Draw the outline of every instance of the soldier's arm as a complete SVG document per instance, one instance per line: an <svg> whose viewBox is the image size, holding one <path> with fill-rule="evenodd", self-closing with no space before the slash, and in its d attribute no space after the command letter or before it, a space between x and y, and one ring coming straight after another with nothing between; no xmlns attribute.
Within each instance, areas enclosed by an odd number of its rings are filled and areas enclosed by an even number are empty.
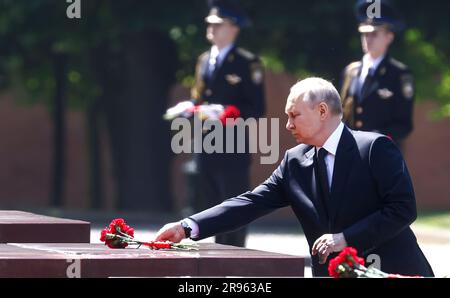
<svg viewBox="0 0 450 298"><path fill-rule="evenodd" d="M395 140L400 140L406 138L411 132L413 128L413 118L414 96L414 87L413 76L409 70L403 70L399 75L396 84L397 88L396 92L395 104L394 121L387 127L383 128L383 133L391 136Z"/></svg>
<svg viewBox="0 0 450 298"><path fill-rule="evenodd" d="M238 108L240 109L242 118L259 118L263 116L265 112L265 101L264 78L264 69L262 63L258 58L248 63L244 81L242 86L244 95L244 101L240 104Z"/></svg>
<svg viewBox="0 0 450 298"><path fill-rule="evenodd" d="M195 81L193 86L191 89L191 98L194 102L194 104L201 104L203 100L202 98L202 94L205 87L205 86L201 73L202 64L203 64L206 56L203 54L198 58L195 70Z"/></svg>
<svg viewBox="0 0 450 298"><path fill-rule="evenodd" d="M342 73L341 81L339 91L340 89L340 94L342 103L343 113L343 120L345 124L351 126L349 127L354 127L354 100L353 95L350 95L350 87L353 77L356 76L358 68L360 67L360 62L353 62L346 67Z"/></svg>

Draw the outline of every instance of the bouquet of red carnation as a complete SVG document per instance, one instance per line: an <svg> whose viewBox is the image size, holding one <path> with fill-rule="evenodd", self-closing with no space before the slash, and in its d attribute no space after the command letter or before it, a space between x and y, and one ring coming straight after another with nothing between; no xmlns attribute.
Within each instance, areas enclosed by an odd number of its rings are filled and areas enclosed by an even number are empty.
<svg viewBox="0 0 450 298"><path fill-rule="evenodd" d="M407 276L396 274L389 274L377 269L373 267L368 268L364 266L364 259L357 256L357 250L351 247L345 247L338 256L330 260L328 268L329 274L331 277L338 278L419 278L422 276Z"/></svg>
<svg viewBox="0 0 450 298"><path fill-rule="evenodd" d="M170 249L193 250L197 250L198 246L195 244L185 244L175 243L167 241L166 242L156 241L145 242L134 239L134 229L127 225L123 218L113 219L109 226L102 230L100 240L106 244L109 248L118 249L123 249L130 245L136 245L138 249L141 246L145 246L151 249Z"/></svg>

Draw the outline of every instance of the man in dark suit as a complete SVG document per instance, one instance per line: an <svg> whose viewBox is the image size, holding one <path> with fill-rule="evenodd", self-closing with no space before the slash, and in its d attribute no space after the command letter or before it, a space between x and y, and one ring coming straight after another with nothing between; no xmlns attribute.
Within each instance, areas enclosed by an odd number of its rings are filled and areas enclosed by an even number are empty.
<svg viewBox="0 0 450 298"><path fill-rule="evenodd" d="M300 145L287 151L282 162L267 180L252 191L244 193L179 222L167 224L157 233L156 240L168 240L177 242L186 237L197 240L240 227L276 209L287 206L292 208L302 226L312 254L313 276L327 276L327 262L346 246L355 247L363 258L373 254L379 255L381 270L397 274L432 276L433 272L419 246L410 225L416 218L416 205L412 183L405 163L400 152L390 139L378 133L349 130L342 122L342 108L339 94L332 84L320 78L310 78L299 82L292 87L285 109L288 119L286 127Z"/></svg>
<svg viewBox="0 0 450 298"><path fill-rule="evenodd" d="M368 18L368 8L372 3L360 0L356 7L362 46L365 55L361 61L351 63L345 68L343 82L341 89L341 95L344 111L344 121L350 128L359 130L379 132L392 138L397 145L401 148L405 139L411 132L413 128L414 87L412 74L405 65L391 57L388 53L388 48L393 41L396 32L404 27L393 7L385 0L380 3L380 17Z"/></svg>
<svg viewBox="0 0 450 298"><path fill-rule="evenodd" d="M234 1L210 1L210 14L206 17L207 27L206 37L212 45L211 49L200 56L196 67L195 82L191 94L196 104L215 104L224 106L224 110L219 117L224 125L227 118L260 118L265 111L264 78L262 63L257 56L235 45L240 29L249 25L249 20L239 6ZM198 172L198 197L194 198L197 211L211 207L236 194L248 190L250 186L250 168L251 158L247 149L245 153L202 153L195 156ZM216 243L245 247L246 233L245 227L237 231L218 235L216 237ZM224 146L226 146L226 130L236 130L233 126L224 126ZM248 139L237 140L238 136L235 132L234 145L241 141L248 147ZM206 120L205 115L201 115L202 120Z"/></svg>

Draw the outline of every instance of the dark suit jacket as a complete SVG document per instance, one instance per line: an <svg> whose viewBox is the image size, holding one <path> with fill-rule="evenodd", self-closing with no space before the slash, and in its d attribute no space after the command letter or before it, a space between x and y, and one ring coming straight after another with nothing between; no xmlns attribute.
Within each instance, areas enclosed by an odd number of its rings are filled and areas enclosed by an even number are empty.
<svg viewBox="0 0 450 298"><path fill-rule="evenodd" d="M341 97L343 102L344 114L344 121L350 128L359 130L370 131L377 131L393 138L395 142L399 143L407 137L411 132L413 128L413 119L414 87L412 74L406 66L388 55L387 54L378 67L369 85L360 93L358 87L358 79L360 75L362 66L362 62L355 62L346 67L344 74L343 84L341 90Z"/></svg>
<svg viewBox="0 0 450 298"><path fill-rule="evenodd" d="M355 247L362 258L374 253L381 257L381 270L391 273L432 276L432 270L417 243L416 238L409 226L416 218L416 210L415 197L411 180L405 163L397 147L386 137L375 133L354 131L345 128L339 143L336 154L331 190L331 196L328 202L324 202L319 195L315 176L314 147L302 144L287 151L281 164L266 181L252 191L228 200L219 205L192 216L193 220L199 224L200 239L238 228L278 208L288 206L292 208L301 224L310 247L322 234L343 232L349 246ZM328 276L327 269L328 264L319 265L317 256L312 256L313 272L315 276ZM332 253L328 260L337 255Z"/></svg>

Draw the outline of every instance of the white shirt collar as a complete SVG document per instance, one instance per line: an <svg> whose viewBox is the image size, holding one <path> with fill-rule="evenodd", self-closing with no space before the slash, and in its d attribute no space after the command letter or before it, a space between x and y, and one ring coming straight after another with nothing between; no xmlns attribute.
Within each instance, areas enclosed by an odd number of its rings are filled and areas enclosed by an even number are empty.
<svg viewBox="0 0 450 298"><path fill-rule="evenodd" d="M374 72L378 67L380 63L381 63L385 56L386 55L382 55L375 59L372 59L370 55L369 54L365 54L363 58L363 67L366 68L372 68Z"/></svg>
<svg viewBox="0 0 450 298"><path fill-rule="evenodd" d="M228 54L233 47L235 45L231 44L223 48L219 51L218 47L215 45L212 46L211 51L211 57L215 57L216 58L216 62L219 66Z"/></svg>
<svg viewBox="0 0 450 298"><path fill-rule="evenodd" d="M343 132L344 126L344 125L341 121L340 123L333 133L331 134L322 147L323 148L327 150L327 152L335 156L337 151L337 148ZM316 148L319 149L321 148Z"/></svg>

